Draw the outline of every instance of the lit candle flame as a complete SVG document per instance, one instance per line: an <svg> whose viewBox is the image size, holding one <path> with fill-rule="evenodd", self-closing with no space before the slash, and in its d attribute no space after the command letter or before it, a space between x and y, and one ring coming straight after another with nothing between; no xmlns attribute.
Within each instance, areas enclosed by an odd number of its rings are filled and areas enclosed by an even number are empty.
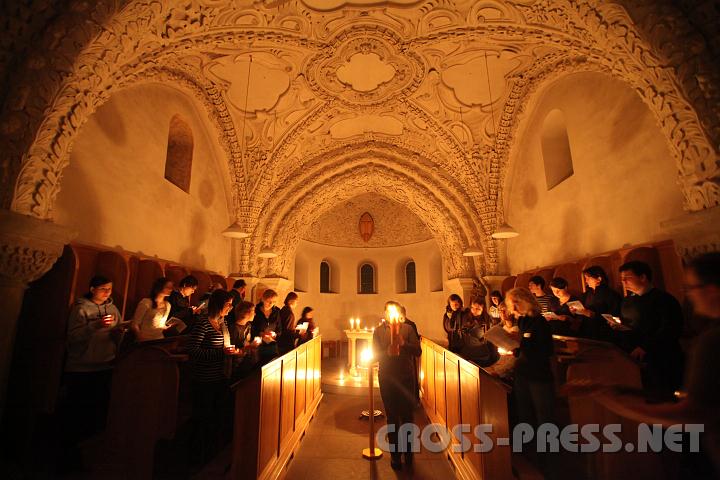
<svg viewBox="0 0 720 480"><path fill-rule="evenodd" d="M371 349L369 348L365 348L361 353L361 363L365 364L369 364L370 362L373 358L373 353Z"/></svg>
<svg viewBox="0 0 720 480"><path fill-rule="evenodd" d="M507 350L501 347L498 347L498 353L501 355L511 355L512 353L512 351Z"/></svg>
<svg viewBox="0 0 720 480"><path fill-rule="evenodd" d="M392 324L392 323L396 323L399 322L400 316L401 316L399 311L395 305L389 305L387 309L388 317L388 322Z"/></svg>

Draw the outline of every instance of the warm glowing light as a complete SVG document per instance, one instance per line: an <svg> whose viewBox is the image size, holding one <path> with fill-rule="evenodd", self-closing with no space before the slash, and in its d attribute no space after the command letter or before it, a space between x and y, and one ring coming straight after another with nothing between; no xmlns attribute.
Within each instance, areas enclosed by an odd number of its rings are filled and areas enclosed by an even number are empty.
<svg viewBox="0 0 720 480"><path fill-rule="evenodd" d="M387 308L388 317L387 321L390 323L396 323L399 321L400 317L400 313L398 309L395 305L389 305Z"/></svg>
<svg viewBox="0 0 720 480"><path fill-rule="evenodd" d="M373 358L373 354L371 349L369 348L365 348L361 353L361 363L366 364L368 364Z"/></svg>
<svg viewBox="0 0 720 480"><path fill-rule="evenodd" d="M420 370L419 377L420 375L420 380L423 381L424 379L424 371Z"/></svg>
<svg viewBox="0 0 720 480"><path fill-rule="evenodd" d="M498 347L498 353L501 355L510 355L514 352L505 349L501 347Z"/></svg>

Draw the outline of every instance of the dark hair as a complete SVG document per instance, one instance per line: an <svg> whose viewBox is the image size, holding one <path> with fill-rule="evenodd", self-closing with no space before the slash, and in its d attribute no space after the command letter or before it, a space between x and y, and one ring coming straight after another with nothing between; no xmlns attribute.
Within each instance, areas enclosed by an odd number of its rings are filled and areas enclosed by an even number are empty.
<svg viewBox="0 0 720 480"><path fill-rule="evenodd" d="M306 318L306 315L314 310L312 307L307 306L303 308L301 315L301 320Z"/></svg>
<svg viewBox="0 0 720 480"><path fill-rule="evenodd" d="M191 275L188 275L181 279L179 283L179 288L190 287L197 287L199 284L197 278Z"/></svg>
<svg viewBox="0 0 720 480"><path fill-rule="evenodd" d="M459 302L459 308L462 309L463 307L463 302L461 297L457 294L452 294L448 297L446 310L450 312L450 302L455 301Z"/></svg>
<svg viewBox="0 0 720 480"><path fill-rule="evenodd" d="M499 303L503 301L503 297L501 292L498 290L493 290L490 294L490 298L495 297L499 299Z"/></svg>
<svg viewBox="0 0 720 480"><path fill-rule="evenodd" d="M532 283L538 285L542 289L546 288L545 287L546 283L543 277L538 275L534 275L536 276L533 276L529 279L529 283Z"/></svg>
<svg viewBox="0 0 720 480"><path fill-rule="evenodd" d="M648 281L652 281L652 271L650 267L647 263L640 261L631 261L627 262L620 266L619 272L632 271L635 275L640 276L644 275Z"/></svg>
<svg viewBox="0 0 720 480"><path fill-rule="evenodd" d="M166 284L170 282L171 283L170 279L166 277L161 277L156 279L151 288L150 295L149 297L152 303L153 308L159 308L156 300L158 295L164 290Z"/></svg>
<svg viewBox="0 0 720 480"><path fill-rule="evenodd" d="M254 311L255 305L251 302L246 301L242 301L236 305L235 310L235 319L238 320L242 319L249 311Z"/></svg>
<svg viewBox="0 0 720 480"><path fill-rule="evenodd" d="M89 283L89 289L96 288L100 286L110 283L113 281L104 276L97 275L92 277ZM85 299L91 300L93 296L92 292L89 290L85 295Z"/></svg>
<svg viewBox="0 0 720 480"><path fill-rule="evenodd" d="M552 287L563 290L568 288L568 284L567 280L561 277L556 277L551 280L550 285Z"/></svg>
<svg viewBox="0 0 720 480"><path fill-rule="evenodd" d="M293 291L294 292L289 292L286 296L284 301L284 305L288 305L290 301L297 300L298 298L298 294Z"/></svg>
<svg viewBox="0 0 720 480"><path fill-rule="evenodd" d="M711 253L706 253L692 259L686 267L689 270L693 271L703 285L711 285L720 286L720 252L709 252Z"/></svg>
<svg viewBox="0 0 720 480"><path fill-rule="evenodd" d="M486 305L485 298L481 296L477 296L472 298L470 304L477 304L483 306L484 309L485 305Z"/></svg>
<svg viewBox="0 0 720 480"><path fill-rule="evenodd" d="M232 287L233 289L237 289L241 288L246 287L246 283L243 279L239 279L234 282Z"/></svg>
<svg viewBox="0 0 720 480"><path fill-rule="evenodd" d="M605 284L605 285L609 284L609 279L607 274L603 268L597 265L593 265L583 270L582 274L595 278L601 278L601 284Z"/></svg>
<svg viewBox="0 0 720 480"><path fill-rule="evenodd" d="M271 289L267 289L263 292L262 296L262 300L270 299L270 298L279 296L278 295L277 292Z"/></svg>
<svg viewBox="0 0 720 480"><path fill-rule="evenodd" d="M213 291L210 296L208 300L208 318L215 318L219 316L223 309L226 303L232 299L232 295L228 292L224 290L219 289Z"/></svg>

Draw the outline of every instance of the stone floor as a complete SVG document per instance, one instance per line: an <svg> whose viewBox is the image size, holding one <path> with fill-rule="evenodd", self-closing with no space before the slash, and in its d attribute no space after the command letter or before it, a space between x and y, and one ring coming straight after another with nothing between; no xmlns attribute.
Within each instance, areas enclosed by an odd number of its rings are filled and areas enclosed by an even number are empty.
<svg viewBox="0 0 720 480"><path fill-rule="evenodd" d="M332 393L325 393L315 417L311 422L297 452L288 465L286 478L290 480L359 479L381 479L404 478L422 479L441 478L446 479L455 477L452 466L443 454L430 452L423 450L415 455L415 461L412 470L405 468L396 472L390 468L390 455L385 452L380 460L370 461L362 457L362 449L368 447L368 421L359 419L361 410L366 409L368 401L366 397ZM416 412L416 421L421 428L428 422L423 410L418 408ZM383 408L378 394L376 398L376 408ZM375 424L378 428L386 423L381 419Z"/></svg>

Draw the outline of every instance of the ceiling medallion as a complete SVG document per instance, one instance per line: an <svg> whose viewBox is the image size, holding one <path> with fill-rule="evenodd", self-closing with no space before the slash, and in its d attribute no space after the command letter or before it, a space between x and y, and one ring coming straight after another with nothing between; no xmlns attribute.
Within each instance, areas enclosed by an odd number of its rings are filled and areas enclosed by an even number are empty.
<svg viewBox="0 0 720 480"><path fill-rule="evenodd" d="M375 28L368 30L363 27L357 27L340 33L330 44L331 48L326 49L311 59L306 68L306 77L312 89L326 100L337 99L350 106L366 106L381 103L390 98L406 97L416 90L422 81L425 69L419 56L412 52L401 50L401 41L393 32Z"/></svg>
<svg viewBox="0 0 720 480"><path fill-rule="evenodd" d="M368 242L372 236L374 232L374 221L371 215L367 211L361 215L359 223L359 230L363 241Z"/></svg>

